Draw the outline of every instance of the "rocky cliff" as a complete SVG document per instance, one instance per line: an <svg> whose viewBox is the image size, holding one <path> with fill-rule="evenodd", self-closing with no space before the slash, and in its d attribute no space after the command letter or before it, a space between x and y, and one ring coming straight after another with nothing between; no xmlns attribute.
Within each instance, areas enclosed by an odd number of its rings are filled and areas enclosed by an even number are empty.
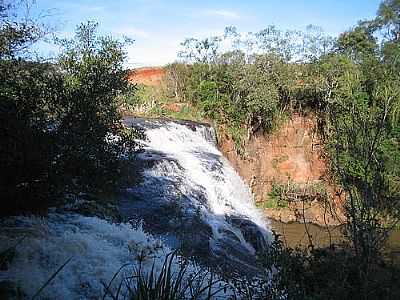
<svg viewBox="0 0 400 300"><path fill-rule="evenodd" d="M259 134L251 138L245 145L245 156L238 155L233 142L227 135L221 134L219 141L221 150L234 166L238 172L250 186L257 202L269 217L282 222L304 221L322 225L337 225L343 222L344 218L340 208L342 207L342 198L338 190L330 180L328 174L327 160L324 156L319 138L316 133L316 119L312 116L302 116L295 114L279 128L270 135ZM287 196L290 200L285 207L272 207L268 205L274 184L282 186L296 186L295 191L287 189Z"/></svg>

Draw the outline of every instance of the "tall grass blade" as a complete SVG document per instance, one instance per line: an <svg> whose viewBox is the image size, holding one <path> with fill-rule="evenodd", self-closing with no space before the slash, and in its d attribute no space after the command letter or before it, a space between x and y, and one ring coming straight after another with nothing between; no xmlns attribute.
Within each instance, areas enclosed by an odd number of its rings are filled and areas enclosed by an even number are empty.
<svg viewBox="0 0 400 300"><path fill-rule="evenodd" d="M39 296L42 291L46 288L57 275L72 259L72 257L71 257L62 265L58 268L42 286L33 296L32 299L33 300L38 296Z"/></svg>

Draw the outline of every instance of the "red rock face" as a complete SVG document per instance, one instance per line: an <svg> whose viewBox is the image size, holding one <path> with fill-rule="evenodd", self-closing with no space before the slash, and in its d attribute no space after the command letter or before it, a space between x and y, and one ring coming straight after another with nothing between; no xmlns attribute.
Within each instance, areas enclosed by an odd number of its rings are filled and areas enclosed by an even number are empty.
<svg viewBox="0 0 400 300"><path fill-rule="evenodd" d="M237 171L250 186L257 201L263 201L268 198L268 194L271 190L273 182L284 183L291 182L299 184L317 183L323 183L326 187L328 192L332 195L331 204L336 207L340 206L341 201L340 197L335 196L337 188L330 183L327 174L327 160L322 157L322 153L320 141L315 133L316 121L314 117L305 117L294 114L291 119L284 124L280 129L270 135L258 135L247 142L245 159L236 154L233 141L224 136L220 140L220 147L222 151L234 166ZM324 216L320 215L324 209L320 210L316 207L311 207L309 211L314 211L309 217L309 221L323 225ZM294 221L298 218L292 213L286 212L291 217L287 221ZM276 219L271 210L270 213L266 209L267 214ZM330 224L336 224L336 221L330 220ZM284 213L281 209L280 214Z"/></svg>
<svg viewBox="0 0 400 300"><path fill-rule="evenodd" d="M326 172L326 162L321 158L321 154L319 150L319 141L314 132L315 122L313 118L294 115L293 117L276 132L269 136L260 135L252 138L246 145L246 157L243 159L238 157L235 152L232 141L226 138L221 141L221 149L232 162L245 179L249 179L255 176L259 179L260 184L268 185L274 181L284 182L290 180L296 183L306 183L312 181L321 180Z"/></svg>
<svg viewBox="0 0 400 300"><path fill-rule="evenodd" d="M147 67L145 68L140 68L130 71L132 72L128 75L128 79L131 83L140 84L153 86L157 86L160 85L165 76L166 72L164 68L158 67Z"/></svg>

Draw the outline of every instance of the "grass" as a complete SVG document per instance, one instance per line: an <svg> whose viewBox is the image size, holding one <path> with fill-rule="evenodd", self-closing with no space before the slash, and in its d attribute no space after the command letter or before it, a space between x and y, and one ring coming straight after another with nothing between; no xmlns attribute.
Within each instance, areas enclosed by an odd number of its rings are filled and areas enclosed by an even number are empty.
<svg viewBox="0 0 400 300"><path fill-rule="evenodd" d="M266 202L265 207L268 208L287 208L288 206L288 201L285 195L283 186L275 183L274 184L273 182L271 191L268 195L268 199Z"/></svg>
<svg viewBox="0 0 400 300"><path fill-rule="evenodd" d="M161 117L175 119L195 121L200 122L204 122L205 120L200 111L190 104L188 103L178 102L175 98L168 95L168 93L163 85L159 86L150 86L138 85L137 90L134 94L128 94L121 97L120 101L122 104L122 109L125 114L132 114L147 117ZM171 109L174 105L180 109Z"/></svg>
<svg viewBox="0 0 400 300"><path fill-rule="evenodd" d="M245 140L247 132L248 131L244 128L239 126L231 125L232 126L227 126L227 130L228 134L232 139L235 145L235 149L238 154L242 156L245 154Z"/></svg>
<svg viewBox="0 0 400 300"><path fill-rule="evenodd" d="M7 270L15 255L16 247L21 243L22 243L25 238L26 237L23 237L17 241L14 245L0 252L0 270ZM41 286L35 293L32 297L31 299L33 300L38 298L43 291L55 278L64 268L72 259L72 257L67 260L54 272L51 275ZM18 295L16 299L20 299L24 298L18 287L18 293L21 293L20 298Z"/></svg>
<svg viewBox="0 0 400 300"><path fill-rule="evenodd" d="M58 274L58 273L62 271L62 270L72 259L72 257L71 257L60 266L48 279L39 289L32 297L31 299L33 300L37 298L41 293L54 279Z"/></svg>
<svg viewBox="0 0 400 300"><path fill-rule="evenodd" d="M167 105L175 102L166 101L160 100L158 104L147 112L144 113L143 116L152 117L161 117L182 120L186 120L198 122L205 122L205 120L197 109L186 103L184 103L179 111L168 109Z"/></svg>
<svg viewBox="0 0 400 300"><path fill-rule="evenodd" d="M288 204L279 200L278 198L272 197L269 195L265 200L256 204L258 208L262 208L277 209L287 208L288 206Z"/></svg>
<svg viewBox="0 0 400 300"><path fill-rule="evenodd" d="M189 299L193 300L202 299L208 300L213 299L215 295L228 288L220 279L216 278L211 272L201 269L197 271L189 271L189 263L185 260L178 261L177 252L175 251L168 254L165 259L161 269L157 272L154 262L150 272L145 272L141 263L133 269L133 274L122 279L118 286L117 290L114 294L110 289L110 287L117 276L127 265L122 266L118 272L113 277L106 289L103 299L110 295L112 299L125 299L121 292L124 284L128 292L128 299L133 300L168 300Z"/></svg>
<svg viewBox="0 0 400 300"><path fill-rule="evenodd" d="M311 201L316 199L319 200L327 200L328 194L326 188L324 184L320 182L313 182L305 184L299 184L289 181L286 184L274 182L272 185L271 192L267 195L266 199L258 204L258 207L263 208L269 208L278 209L287 208L291 202L300 201Z"/></svg>

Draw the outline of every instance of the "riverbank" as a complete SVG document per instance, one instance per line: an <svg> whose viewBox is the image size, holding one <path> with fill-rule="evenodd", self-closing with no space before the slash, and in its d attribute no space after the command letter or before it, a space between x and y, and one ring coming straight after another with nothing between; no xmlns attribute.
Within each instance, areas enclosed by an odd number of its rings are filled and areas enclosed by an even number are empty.
<svg viewBox="0 0 400 300"><path fill-rule="evenodd" d="M281 239L286 247L294 248L298 247L303 248L307 248L310 244L310 238L313 246L317 248L321 248L328 247L334 244L338 245L346 240L342 232L342 226L320 226L313 224L306 224L297 222L287 223L278 222L272 219L270 223L271 228L275 233L279 234ZM400 230L393 230L389 236L383 251L386 261L395 263L396 265L400 266Z"/></svg>

